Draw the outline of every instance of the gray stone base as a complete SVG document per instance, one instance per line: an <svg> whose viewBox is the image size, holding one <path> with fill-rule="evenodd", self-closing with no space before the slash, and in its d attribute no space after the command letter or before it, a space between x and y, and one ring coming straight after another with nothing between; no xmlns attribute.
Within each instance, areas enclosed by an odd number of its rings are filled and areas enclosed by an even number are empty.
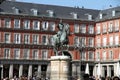
<svg viewBox="0 0 120 80"><path fill-rule="evenodd" d="M70 74L69 76L70 72L69 74L70 71L69 68L70 62L70 58L67 56L52 56L51 59L51 73L50 80L70 80L69 78Z"/></svg>

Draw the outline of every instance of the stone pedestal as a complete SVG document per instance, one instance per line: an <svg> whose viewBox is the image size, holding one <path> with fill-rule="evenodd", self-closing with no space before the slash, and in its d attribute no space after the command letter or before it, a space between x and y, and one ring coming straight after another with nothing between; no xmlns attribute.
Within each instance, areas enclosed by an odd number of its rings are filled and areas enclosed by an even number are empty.
<svg viewBox="0 0 120 80"><path fill-rule="evenodd" d="M70 80L70 71L71 73L70 68L70 61L71 61L69 57L67 56L52 56L51 59L51 73L50 80Z"/></svg>

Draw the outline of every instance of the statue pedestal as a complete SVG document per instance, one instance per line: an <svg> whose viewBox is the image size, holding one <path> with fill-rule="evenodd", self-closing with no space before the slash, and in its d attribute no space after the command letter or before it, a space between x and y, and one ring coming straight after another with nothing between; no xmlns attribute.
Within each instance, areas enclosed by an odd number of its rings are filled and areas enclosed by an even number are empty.
<svg viewBox="0 0 120 80"><path fill-rule="evenodd" d="M52 56L51 59L51 73L50 80L70 80L70 61L71 61L69 57L67 56Z"/></svg>

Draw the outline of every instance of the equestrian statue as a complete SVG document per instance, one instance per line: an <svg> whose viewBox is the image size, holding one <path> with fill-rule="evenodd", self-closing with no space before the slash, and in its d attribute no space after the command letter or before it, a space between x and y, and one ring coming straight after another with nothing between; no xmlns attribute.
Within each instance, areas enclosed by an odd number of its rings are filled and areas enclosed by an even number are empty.
<svg viewBox="0 0 120 80"><path fill-rule="evenodd" d="M52 36L54 42L53 47L54 52L56 56L59 55L58 51L60 51L58 50L63 48L63 46L67 46L69 42L68 36L70 32L69 29L69 25L66 25L61 22L60 22L57 27L58 28L58 32L54 35L53 34L53 38Z"/></svg>

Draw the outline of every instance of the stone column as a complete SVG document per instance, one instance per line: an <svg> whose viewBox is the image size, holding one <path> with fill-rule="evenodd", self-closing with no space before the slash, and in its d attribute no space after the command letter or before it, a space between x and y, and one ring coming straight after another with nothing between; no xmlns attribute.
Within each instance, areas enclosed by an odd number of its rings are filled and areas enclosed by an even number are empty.
<svg viewBox="0 0 120 80"><path fill-rule="evenodd" d="M20 65L19 68L19 76L20 78L23 74L23 65Z"/></svg>
<svg viewBox="0 0 120 80"><path fill-rule="evenodd" d="M49 78L50 78L51 67L50 63L47 67L46 77Z"/></svg>
<svg viewBox="0 0 120 80"><path fill-rule="evenodd" d="M77 77L81 80L81 65L78 65L76 66L77 70Z"/></svg>
<svg viewBox="0 0 120 80"><path fill-rule="evenodd" d="M101 73L102 77L105 77L105 67L104 66L100 66L102 67L102 72L101 70L102 75Z"/></svg>
<svg viewBox="0 0 120 80"><path fill-rule="evenodd" d="M10 64L9 71L9 78L13 78L13 64Z"/></svg>
<svg viewBox="0 0 120 80"><path fill-rule="evenodd" d="M2 68L1 72L0 76L1 74L1 78L3 78L3 65L1 63L0 67Z"/></svg>
<svg viewBox="0 0 120 80"><path fill-rule="evenodd" d="M110 73L109 69L109 65L107 65L107 77L111 75L108 73Z"/></svg>
<svg viewBox="0 0 120 80"><path fill-rule="evenodd" d="M32 77L32 65L29 65L28 74L28 78L31 77Z"/></svg>
<svg viewBox="0 0 120 80"><path fill-rule="evenodd" d="M114 76L117 76L116 71L117 73L116 67L117 69L117 63L114 63Z"/></svg>
<svg viewBox="0 0 120 80"><path fill-rule="evenodd" d="M75 64L72 64L72 76L75 77L76 77L77 73L77 69Z"/></svg>
<svg viewBox="0 0 120 80"><path fill-rule="evenodd" d="M41 75L41 65L38 65L38 69L37 72L38 70L37 77L39 77L40 79Z"/></svg>

